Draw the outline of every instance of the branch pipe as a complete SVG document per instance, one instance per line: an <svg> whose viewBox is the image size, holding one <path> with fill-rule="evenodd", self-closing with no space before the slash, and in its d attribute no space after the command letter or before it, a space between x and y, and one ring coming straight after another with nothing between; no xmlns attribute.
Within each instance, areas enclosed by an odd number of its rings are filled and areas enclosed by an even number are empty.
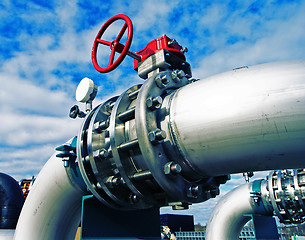
<svg viewBox="0 0 305 240"><path fill-rule="evenodd" d="M206 234L206 240L235 240L239 239L239 236L243 226L252 218L248 215L253 213L253 209L251 203L251 199L250 195L251 189L251 184L247 183L238 187L231 191L222 198L215 207L211 215L207 225Z"/></svg>
<svg viewBox="0 0 305 240"><path fill-rule="evenodd" d="M240 186L234 189L224 196L217 204L212 212L207 226L206 235L207 240L227 240L239 239L240 232L247 221L251 219L250 215L256 214L266 216L277 216L280 222L287 224L299 224L305 222L305 183L304 179L305 173L304 169L299 169L295 170L280 170L270 172L268 180L261 179Z"/></svg>
<svg viewBox="0 0 305 240"><path fill-rule="evenodd" d="M71 168L64 167L62 159L58 157L56 157L56 152L47 162L38 175L25 202L20 215L15 232L14 239L17 240L22 240L26 239L37 240L45 239L46 240L57 239L59 240L74 239L78 227L80 223L81 215L82 197L86 193L80 188L81 184L76 183L76 176L80 175ZM74 175L74 179L70 176Z"/></svg>

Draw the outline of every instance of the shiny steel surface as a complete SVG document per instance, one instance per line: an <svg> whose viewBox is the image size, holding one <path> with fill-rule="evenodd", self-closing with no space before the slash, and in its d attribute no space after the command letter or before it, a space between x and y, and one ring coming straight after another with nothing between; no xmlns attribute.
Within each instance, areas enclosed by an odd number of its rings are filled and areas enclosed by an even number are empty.
<svg viewBox="0 0 305 240"><path fill-rule="evenodd" d="M249 218L247 216L254 214L266 216L277 216L282 223L289 224L299 224L305 222L305 206L304 202L305 186L305 173L304 169L299 169L295 170L271 171L267 180L259 180L239 186L224 196L217 204L212 212L207 226L206 237L207 240L213 240L238 239L240 231Z"/></svg>
<svg viewBox="0 0 305 240"><path fill-rule="evenodd" d="M251 203L251 198L250 194L251 190L251 183L247 183L238 187L231 191L222 198L218 203L211 214L211 216L207 225L206 234L206 240L238 240L242 227L250 220L250 216L244 216L244 215L253 213L253 209Z"/></svg>
<svg viewBox="0 0 305 240"><path fill-rule="evenodd" d="M250 171L304 167L305 143L305 60L298 60L289 62L272 63L237 69L192 83L178 90L172 100L169 123L171 127L172 135L176 136L176 143L181 153L194 169L203 176L211 176Z"/></svg>
<svg viewBox="0 0 305 240"><path fill-rule="evenodd" d="M305 173L304 169L298 169L293 171L287 170L270 172L268 179L268 186L269 192L268 197L272 205L275 215L279 218L280 222L287 224L299 224L305 222L305 183L304 179Z"/></svg>
<svg viewBox="0 0 305 240"><path fill-rule="evenodd" d="M33 240L52 239L74 239L77 228L80 222L81 216L82 196L86 194L73 184L70 180L63 165L62 159L56 157L56 152L48 161L39 174L27 198L20 214L14 237L15 240L22 240L29 239Z"/></svg>

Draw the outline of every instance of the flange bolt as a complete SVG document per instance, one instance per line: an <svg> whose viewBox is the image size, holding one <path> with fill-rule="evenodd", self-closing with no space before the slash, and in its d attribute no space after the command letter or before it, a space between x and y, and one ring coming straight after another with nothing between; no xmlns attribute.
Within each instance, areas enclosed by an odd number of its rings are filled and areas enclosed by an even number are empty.
<svg viewBox="0 0 305 240"><path fill-rule="evenodd" d="M120 177L111 176L107 178L106 183L109 188L114 188L116 186L120 185L122 182L122 178Z"/></svg>
<svg viewBox="0 0 305 240"><path fill-rule="evenodd" d="M100 149L102 150L98 150L93 153L93 157L96 158L105 159L111 157L111 152L106 150L107 149Z"/></svg>
<svg viewBox="0 0 305 240"><path fill-rule="evenodd" d="M135 204L135 203L139 202L139 200L138 196L132 193L132 194L129 195L129 199L131 204Z"/></svg>
<svg viewBox="0 0 305 240"><path fill-rule="evenodd" d="M164 130L156 129L156 130L149 132L148 137L150 141L154 144L162 143L163 141L166 137L166 132Z"/></svg>
<svg viewBox="0 0 305 240"><path fill-rule="evenodd" d="M193 185L189 187L187 191L187 196L193 198L197 198L201 193L202 195L202 190L201 186L197 185Z"/></svg>
<svg viewBox="0 0 305 240"><path fill-rule="evenodd" d="M149 97L146 101L146 102L148 109L151 109L149 110L153 111L161 107L162 102L162 98L159 96L153 98L151 97Z"/></svg>
<svg viewBox="0 0 305 240"><path fill-rule="evenodd" d="M160 75L155 78L156 83L159 88L163 88L167 86L166 85L170 82L169 81L166 74L162 75Z"/></svg>
<svg viewBox="0 0 305 240"><path fill-rule="evenodd" d="M171 76L173 80L175 83L179 83L181 80L181 79L185 77L186 75L183 70L179 70L177 69L173 71L172 70Z"/></svg>
<svg viewBox="0 0 305 240"><path fill-rule="evenodd" d="M164 167L164 173L167 175L173 174L174 175L179 174L182 170L181 166L178 164L173 162L169 162L165 164Z"/></svg>

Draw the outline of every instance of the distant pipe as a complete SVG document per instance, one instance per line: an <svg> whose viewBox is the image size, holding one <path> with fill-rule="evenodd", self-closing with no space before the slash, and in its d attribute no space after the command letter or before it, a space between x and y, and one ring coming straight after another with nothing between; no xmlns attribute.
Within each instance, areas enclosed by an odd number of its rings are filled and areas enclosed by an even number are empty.
<svg viewBox="0 0 305 240"><path fill-rule="evenodd" d="M263 179L242 185L236 188L224 196L217 204L212 212L207 226L206 235L206 240L229 240L238 239L241 230L245 223L250 219L249 215L257 214L265 216L277 216L282 223L289 224L299 224L305 222L305 193L305 181L304 179L305 173L304 169L275 171L270 172L268 180Z"/></svg>
<svg viewBox="0 0 305 240"><path fill-rule="evenodd" d="M238 240L241 231L245 224L251 219L251 215L256 214L267 216L273 216L273 210L272 205L269 200L269 194L266 180L257 180L253 182L244 184L234 189L228 193L218 202L210 216L206 231L206 240Z"/></svg>
<svg viewBox="0 0 305 240"><path fill-rule="evenodd" d="M206 234L206 240L233 240L238 239L243 226L252 218L249 216L245 216L253 213L253 209L251 203L251 199L250 194L251 184L247 183L236 188L224 196L218 203L211 214L211 216L207 225Z"/></svg>
<svg viewBox="0 0 305 240"><path fill-rule="evenodd" d="M48 239L65 240L74 239L77 228L80 224L81 214L82 197L85 193L73 182L73 179L69 178L66 169L63 165L62 159L57 157L55 153L45 165L39 174L26 200L17 225L14 237L15 240L50 240Z"/></svg>

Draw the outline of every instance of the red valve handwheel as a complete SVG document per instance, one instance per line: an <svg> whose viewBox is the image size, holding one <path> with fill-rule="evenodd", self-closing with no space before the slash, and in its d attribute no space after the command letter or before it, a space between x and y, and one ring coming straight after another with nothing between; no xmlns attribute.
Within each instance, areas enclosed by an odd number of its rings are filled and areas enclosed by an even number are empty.
<svg viewBox="0 0 305 240"><path fill-rule="evenodd" d="M123 14L118 14L109 19L102 27L98 33L95 39L92 50L92 61L94 66L96 70L102 73L106 73L111 71L118 67L124 59L128 53L129 49L131 45L133 34L133 26L131 21L129 17ZM111 42L103 40L101 38L104 33L109 26L114 22L121 19L125 21L125 23L118 35L116 39ZM97 49L99 44L101 44L106 45L110 47L111 51L109 62L107 67L105 68L100 67L97 61L96 54L97 56ZM126 30L127 29L128 29L128 33L126 43L124 47L124 45L120 43L120 41L124 34ZM121 53L119 57L118 57L116 61L114 61L115 52Z"/></svg>

